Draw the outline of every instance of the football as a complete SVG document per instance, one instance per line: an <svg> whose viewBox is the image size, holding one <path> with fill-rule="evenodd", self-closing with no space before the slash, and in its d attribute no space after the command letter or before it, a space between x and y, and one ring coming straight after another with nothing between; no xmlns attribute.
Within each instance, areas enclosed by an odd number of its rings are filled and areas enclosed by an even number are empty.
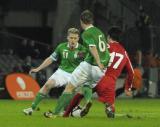
<svg viewBox="0 0 160 127"><path fill-rule="evenodd" d="M72 110L71 115L73 117L81 117L81 114L80 116L82 108L79 106L77 106Z"/></svg>

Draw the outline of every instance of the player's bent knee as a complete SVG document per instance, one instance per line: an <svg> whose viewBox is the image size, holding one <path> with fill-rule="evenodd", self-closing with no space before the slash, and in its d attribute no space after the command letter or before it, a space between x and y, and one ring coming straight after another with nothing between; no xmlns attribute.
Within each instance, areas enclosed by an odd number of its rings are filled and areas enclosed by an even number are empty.
<svg viewBox="0 0 160 127"><path fill-rule="evenodd" d="M49 89L54 88L55 84L55 81L53 80L48 80L44 85L42 88L42 93L46 94L51 90Z"/></svg>
<svg viewBox="0 0 160 127"><path fill-rule="evenodd" d="M46 87L51 89L51 88L55 87L55 82L56 84L55 80L51 79L53 80L48 80L45 84Z"/></svg>
<svg viewBox="0 0 160 127"><path fill-rule="evenodd" d="M71 84L68 84L65 89L64 92L71 93L72 93L75 88L76 87Z"/></svg>

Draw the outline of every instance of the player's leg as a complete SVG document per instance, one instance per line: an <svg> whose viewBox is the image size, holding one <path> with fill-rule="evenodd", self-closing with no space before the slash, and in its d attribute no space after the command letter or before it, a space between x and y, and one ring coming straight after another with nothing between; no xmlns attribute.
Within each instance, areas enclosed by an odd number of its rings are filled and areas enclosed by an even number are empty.
<svg viewBox="0 0 160 127"><path fill-rule="evenodd" d="M82 92L84 96L85 101L86 103L84 107L83 107L80 115L82 116L80 117L83 117L87 115L92 105L92 88L88 85L89 86L86 85L82 87Z"/></svg>
<svg viewBox="0 0 160 127"><path fill-rule="evenodd" d="M105 111L106 113L108 118L114 118L115 116L115 109L114 104L110 104L106 102L105 105Z"/></svg>
<svg viewBox="0 0 160 127"><path fill-rule="evenodd" d="M84 85L82 88L82 93L84 96L85 101L87 102L91 102L92 100L92 88L88 85Z"/></svg>
<svg viewBox="0 0 160 127"><path fill-rule="evenodd" d="M58 115L59 115L59 113L63 110L65 106L67 106L71 100L73 95L74 89L80 85L84 84L83 83L88 81L89 79L89 73L91 69L91 66L86 62L81 62L79 66L76 68L72 74L70 81L66 87L63 93L60 97L58 101L57 105L54 111L53 110L53 114ZM47 117L47 115L46 115L47 113L45 113L44 116Z"/></svg>
<svg viewBox="0 0 160 127"><path fill-rule="evenodd" d="M82 93L77 93L71 101L66 110L67 111L65 111L63 116L65 117L69 117L70 112L77 106L78 106L80 102L83 98L84 96L86 103L87 104L83 107L86 107L82 109L81 114L82 117L86 115L89 111L90 108L92 104L91 100L92 96L92 88L89 87L91 86L83 86L82 89Z"/></svg>
<svg viewBox="0 0 160 127"><path fill-rule="evenodd" d="M41 101L49 92L52 88L57 87L63 86L63 85L67 84L71 76L71 73L66 72L60 69L58 69L48 80L45 84L40 90L36 96L35 100L33 102L31 108L28 108L28 110L33 112L33 111ZM26 108L24 113L27 114L27 110Z"/></svg>
<svg viewBox="0 0 160 127"><path fill-rule="evenodd" d="M41 102L43 98L45 98L48 93L49 93L50 89L54 87L55 86L55 82L57 82L53 79L49 79L40 90L36 96L35 100L33 101L32 106L31 106L34 111L35 109L40 102Z"/></svg>
<svg viewBox="0 0 160 127"><path fill-rule="evenodd" d="M101 78L104 73L98 68L100 67L94 66L93 66L85 62L83 62L73 73L73 75L71 79L71 80L73 83L74 84L81 84L85 82L92 77L94 80L95 83L100 78L100 76ZM86 115L89 111L89 110L92 105L92 100L91 102L92 94L92 89L90 87L91 82L90 84L85 85L85 87L83 87L82 92L86 101L86 103L81 112L81 115L82 117ZM76 104L77 99L82 97L78 95L75 99L72 100L72 104L69 105L71 106L69 106L67 111L65 112L64 116L67 117ZM85 67L85 71L84 69Z"/></svg>
<svg viewBox="0 0 160 127"><path fill-rule="evenodd" d="M58 69L49 79L41 89L39 93L41 95L39 96L38 96L32 104L32 108L35 109L35 108L44 97L42 96L46 96L52 88L57 87L63 86L63 85L67 84L68 81L71 75L71 74L64 71L60 69Z"/></svg>
<svg viewBox="0 0 160 127"><path fill-rule="evenodd" d="M82 93L77 93L70 102L70 103L67 107L67 108L64 113L63 116L64 117L69 117L69 115L74 108L79 105L80 101L82 100L84 96L83 97Z"/></svg>
<svg viewBox="0 0 160 127"><path fill-rule="evenodd" d="M83 117L83 116L87 115L92 105L92 100L91 102L92 95L92 91L91 86L93 88L94 88L96 84L99 80L104 74L100 69L99 67L95 66L91 66L91 72L92 82L88 83L91 85L89 85L90 87L83 87L84 89L84 96L87 102L85 106L83 108L81 112L81 116Z"/></svg>
<svg viewBox="0 0 160 127"><path fill-rule="evenodd" d="M105 107L105 111L107 115L108 118L114 118L115 116L115 108L114 104L115 100L115 93L114 89L110 88L108 88L108 93L106 89L107 94L104 95L106 95L104 101Z"/></svg>
<svg viewBox="0 0 160 127"><path fill-rule="evenodd" d="M66 87L64 91L58 100L57 104L55 108L52 112L48 111L50 112L45 112L44 115L46 118L49 118L59 115L60 113L64 108L65 107L68 105L71 100L73 96L73 92L75 88L75 86L70 83L66 86Z"/></svg>
<svg viewBox="0 0 160 127"><path fill-rule="evenodd" d="M63 94L62 95L60 99L62 99L60 100L64 100L61 98L65 98L63 99L67 102L70 102L72 98L71 97L69 101L69 98L68 101L67 101L65 93L66 94L67 94L68 97L69 95L69 94L73 93L73 90L77 87L83 84L89 80L90 79L89 74L90 76L91 65L86 62L81 62L79 66L76 68L72 74L71 78L69 83L66 87ZM58 105L64 105L63 101L60 101L59 99L59 101ZM55 109L55 113L57 113L58 110L57 111ZM66 105L68 103L65 103L65 104ZM58 108L58 107L57 105L57 110Z"/></svg>
<svg viewBox="0 0 160 127"><path fill-rule="evenodd" d="M114 118L115 116L115 109L114 105L115 97L115 81L111 78L108 76L106 76L102 78L96 87L96 91L98 95L99 99L98 97L99 101L100 101L105 104L105 111L107 115L108 118Z"/></svg>
<svg viewBox="0 0 160 127"><path fill-rule="evenodd" d="M53 113L55 114L59 114L61 110L63 110L69 103L73 97L73 92L75 88L75 86L70 83L66 86L66 87L63 93L60 97L58 101L57 105Z"/></svg>
<svg viewBox="0 0 160 127"><path fill-rule="evenodd" d="M23 110L23 112L27 115L31 115L34 110L36 109L38 104L42 101L42 99L46 97L46 96L50 90L50 89L54 87L55 81L56 80L50 79L49 79L40 90L37 94L33 102L32 103L31 107Z"/></svg>

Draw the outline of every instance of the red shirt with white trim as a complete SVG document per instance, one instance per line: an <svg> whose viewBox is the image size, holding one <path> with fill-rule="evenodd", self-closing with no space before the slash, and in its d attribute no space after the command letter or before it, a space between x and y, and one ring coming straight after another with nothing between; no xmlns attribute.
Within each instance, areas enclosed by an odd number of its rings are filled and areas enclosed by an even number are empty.
<svg viewBox="0 0 160 127"><path fill-rule="evenodd" d="M108 46L110 53L110 59L107 70L105 73L106 76L109 76L116 80L119 76L124 68L125 70L126 68L127 74L125 84L125 89L130 90L128 89L132 88L132 83L134 75L134 73L133 68L127 53L125 49L124 49L122 45L115 41L111 41Z"/></svg>

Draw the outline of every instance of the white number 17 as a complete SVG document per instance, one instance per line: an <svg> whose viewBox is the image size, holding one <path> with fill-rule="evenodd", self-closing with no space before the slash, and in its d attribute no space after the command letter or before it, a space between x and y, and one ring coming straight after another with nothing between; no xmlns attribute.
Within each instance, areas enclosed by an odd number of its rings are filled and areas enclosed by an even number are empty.
<svg viewBox="0 0 160 127"><path fill-rule="evenodd" d="M118 59L113 66L114 70L115 68L116 70L122 61L124 57L125 56L119 53L113 52L111 53L110 54L110 58L109 62L108 67L111 66L111 65L113 62L116 56L117 58L118 56Z"/></svg>

